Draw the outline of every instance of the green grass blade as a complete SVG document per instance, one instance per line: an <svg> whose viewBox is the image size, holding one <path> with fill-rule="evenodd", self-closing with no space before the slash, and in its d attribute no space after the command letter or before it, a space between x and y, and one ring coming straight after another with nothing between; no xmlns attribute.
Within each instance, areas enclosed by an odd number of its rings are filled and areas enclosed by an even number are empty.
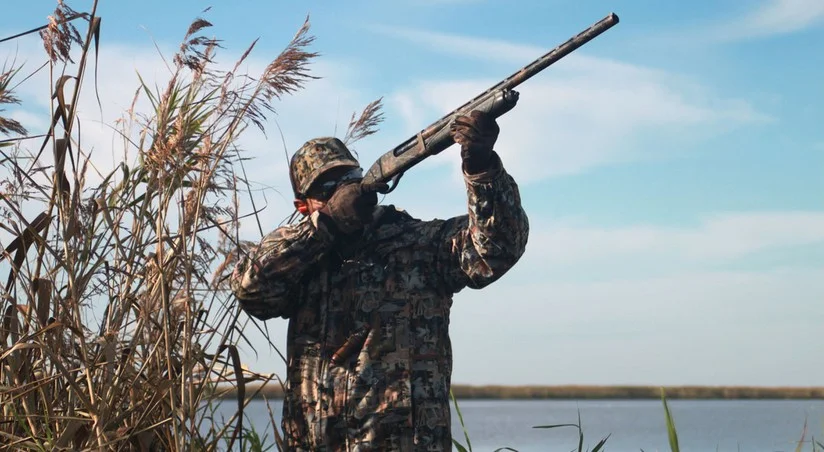
<svg viewBox="0 0 824 452"><path fill-rule="evenodd" d="M460 452L467 452L467 449L460 443L457 440L453 439L452 440L452 441L455 446L458 450Z"/></svg>
<svg viewBox="0 0 824 452"><path fill-rule="evenodd" d="M803 427L801 437L798 441L797 445L795 449L795 452L801 452L802 448L802 446L805 441L807 430L807 424L808 420L805 416L805 421Z"/></svg>
<svg viewBox="0 0 824 452"><path fill-rule="evenodd" d="M580 409L578 409L578 427L579 435L578 452L583 452L583 440L584 440L582 427L581 426L581 422Z"/></svg>
<svg viewBox="0 0 824 452"><path fill-rule="evenodd" d="M458 414L460 423L467 443L468 450L471 452L472 448L469 436L457 401L454 395L450 389L450 394L457 413Z"/></svg>
<svg viewBox="0 0 824 452"><path fill-rule="evenodd" d="M550 425L534 426L531 428L542 429L550 429L564 427L574 427L578 428L579 426L575 424L553 424L555 425Z"/></svg>
<svg viewBox="0 0 824 452"><path fill-rule="evenodd" d="M667 402L664 388L661 388L661 397L664 408L669 442L670 446L672 452L680 452L680 449L678 440L676 427Z"/></svg>
<svg viewBox="0 0 824 452"><path fill-rule="evenodd" d="M598 442L591 452L598 452L602 450L608 439L611 435L610 433L609 435Z"/></svg>

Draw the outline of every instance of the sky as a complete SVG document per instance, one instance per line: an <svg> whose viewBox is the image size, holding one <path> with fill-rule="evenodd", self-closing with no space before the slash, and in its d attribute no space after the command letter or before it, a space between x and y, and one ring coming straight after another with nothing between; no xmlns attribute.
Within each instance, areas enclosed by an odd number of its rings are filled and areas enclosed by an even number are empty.
<svg viewBox="0 0 824 452"><path fill-rule="evenodd" d="M455 296L451 320L455 384L821 385L824 366L821 358L824 317L824 141L824 3L819 0L720 0L715 2L526 0L422 0L327 2L250 1L223 2L145 0L141 2L101 1L97 12L102 18L98 79L102 110L87 86L78 115L87 122L86 142L101 150L101 167L123 158L108 150L113 139L105 126L127 109L137 86L137 73L149 80L167 80L163 57L170 58L191 21L200 15L214 24L210 31L223 41L217 61L228 66L258 37L248 68L261 68L287 44L308 15L315 40L311 49L320 53L306 89L277 103L265 136L251 131L242 140L253 160L249 177L267 188L254 195L268 206L262 216L269 231L292 211L287 164L276 121L290 154L311 137L344 134L350 115L374 99L383 98L385 120L379 133L353 146L364 166L445 114L613 11L621 23L519 87L519 106L498 120L501 131L496 147L508 172L517 180L532 230L524 257L504 278L483 290L464 290ZM410 170L396 190L382 199L423 219L446 218L467 212L456 146ZM19 88L23 104L9 113L35 131L48 127L47 80L34 78ZM41 25L54 8L53 1L37 0L16 4L14 14L0 16L0 37ZM37 36L0 44L0 51L33 68L46 60ZM284 373L278 354L261 345L256 356L245 349L246 364L257 371ZM274 343L285 345L286 320L267 321ZM259 240L257 225L243 224L243 239ZM76 10L89 9L91 0L67 2Z"/></svg>

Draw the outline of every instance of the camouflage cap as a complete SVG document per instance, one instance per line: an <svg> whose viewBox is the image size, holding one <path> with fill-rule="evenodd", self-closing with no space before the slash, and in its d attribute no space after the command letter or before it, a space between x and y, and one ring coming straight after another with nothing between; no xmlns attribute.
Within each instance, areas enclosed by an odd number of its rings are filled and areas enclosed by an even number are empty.
<svg viewBox="0 0 824 452"><path fill-rule="evenodd" d="M295 197L303 197L314 181L323 173L330 169L340 167L352 167L357 168L361 166L342 141L333 137L322 137L309 140L295 152L290 161L290 179Z"/></svg>

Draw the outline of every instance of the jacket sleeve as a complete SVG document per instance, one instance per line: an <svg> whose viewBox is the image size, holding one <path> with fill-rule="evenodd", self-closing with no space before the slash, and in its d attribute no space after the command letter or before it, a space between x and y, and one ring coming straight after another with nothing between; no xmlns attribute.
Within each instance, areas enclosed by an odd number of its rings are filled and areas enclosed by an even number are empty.
<svg viewBox="0 0 824 452"><path fill-rule="evenodd" d="M455 294L467 286L474 289L482 288L497 280L512 268L524 253L529 233L528 218L522 206L518 187L515 181L505 170L498 155L494 152L491 167L482 174L464 174L468 198L468 214L446 220L439 225L433 241L439 247L437 261L441 278L448 289Z"/></svg>
<svg viewBox="0 0 824 452"><path fill-rule="evenodd" d="M315 214L294 225L283 226L267 234L258 245L239 261L231 277L231 288L242 309L250 315L262 320L277 317L288 318L294 307L290 305L296 300L300 281L311 268L327 254L334 241L334 235Z"/></svg>

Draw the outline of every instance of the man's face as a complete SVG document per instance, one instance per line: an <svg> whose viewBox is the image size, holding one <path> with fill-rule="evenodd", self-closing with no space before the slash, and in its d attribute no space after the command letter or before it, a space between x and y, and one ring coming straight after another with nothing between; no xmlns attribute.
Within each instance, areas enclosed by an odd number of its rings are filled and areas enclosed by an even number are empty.
<svg viewBox="0 0 824 452"><path fill-rule="evenodd" d="M342 167L333 168L321 174L308 190L305 200L295 200L295 205L299 206L301 203L306 206L306 215L310 215L314 212L323 208L339 187L345 183L360 179L360 168Z"/></svg>

